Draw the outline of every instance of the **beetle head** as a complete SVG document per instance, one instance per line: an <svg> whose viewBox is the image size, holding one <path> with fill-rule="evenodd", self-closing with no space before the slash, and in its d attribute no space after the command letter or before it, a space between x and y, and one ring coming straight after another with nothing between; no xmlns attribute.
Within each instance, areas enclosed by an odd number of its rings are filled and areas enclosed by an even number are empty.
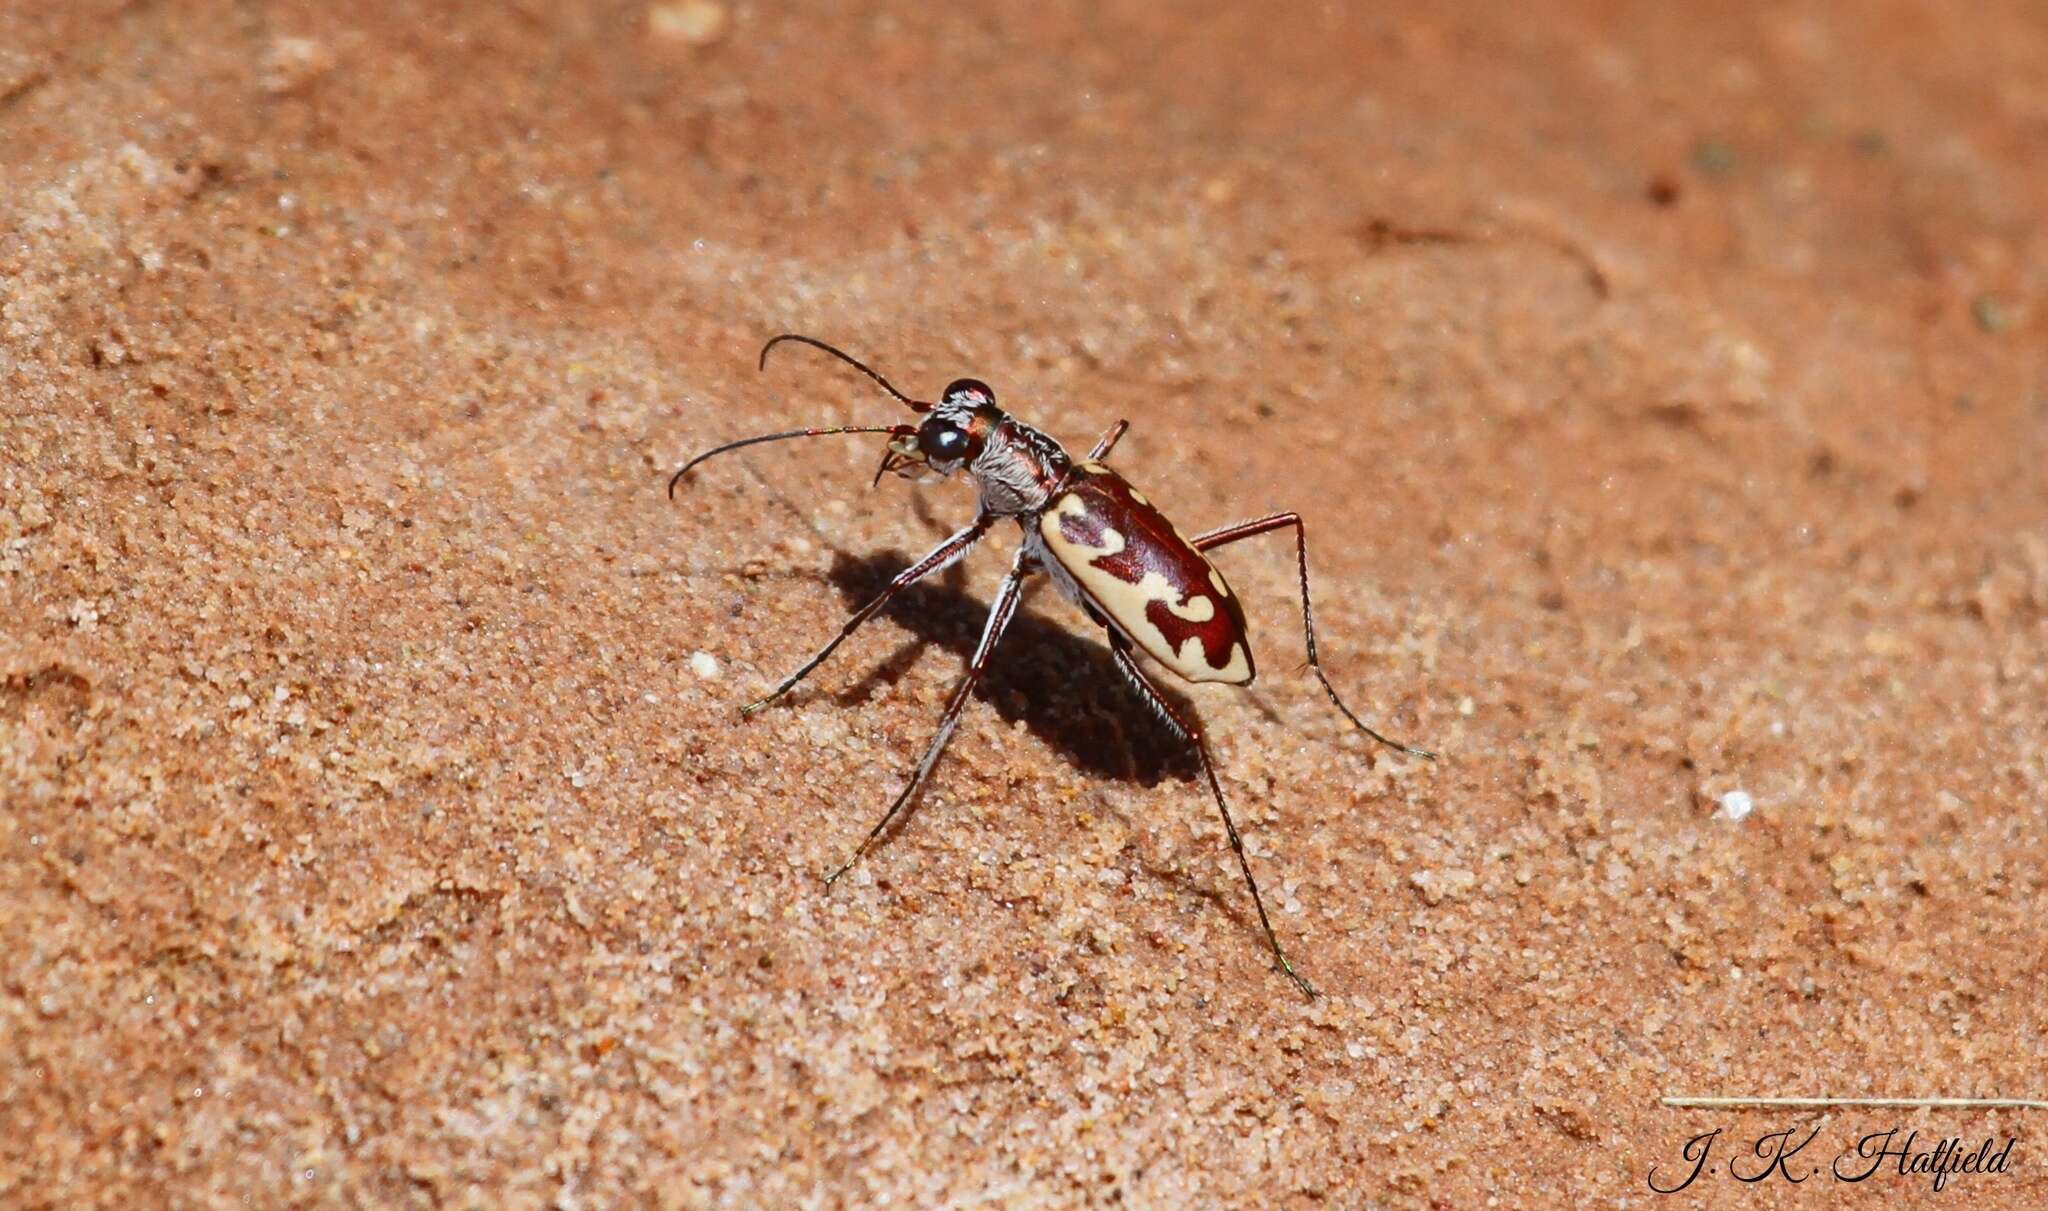
<svg viewBox="0 0 2048 1211"><path fill-rule="evenodd" d="M878 475L891 470L904 477L921 479L944 478L972 463L983 452L987 437L1004 416L995 406L994 392L985 384L975 379L960 379L949 385L914 433L893 437Z"/></svg>
<svg viewBox="0 0 2048 1211"><path fill-rule="evenodd" d="M994 392L984 382L966 377L952 382L936 402L916 400L899 391L883 375L828 343L802 334L784 333L764 344L759 360L764 369L768 355L779 343L790 342L811 346L859 370L900 403L924 417L919 425L831 426L766 434L721 445L691 459L669 479L670 496L692 467L715 455L764 442L837 433L891 433L874 481L892 469L905 478L941 479L976 463L1007 418L996 406Z"/></svg>

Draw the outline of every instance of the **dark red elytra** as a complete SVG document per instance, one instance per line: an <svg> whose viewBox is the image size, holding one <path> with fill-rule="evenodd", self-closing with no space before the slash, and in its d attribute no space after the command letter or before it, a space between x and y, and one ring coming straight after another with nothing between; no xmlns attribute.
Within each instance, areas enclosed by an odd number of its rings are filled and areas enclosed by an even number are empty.
<svg viewBox="0 0 2048 1211"><path fill-rule="evenodd" d="M1145 652L1185 680L1249 684L1256 674L1241 604L1220 573L1153 505L1118 473L1092 461L1076 466L1046 515L1043 537L1082 591Z"/></svg>

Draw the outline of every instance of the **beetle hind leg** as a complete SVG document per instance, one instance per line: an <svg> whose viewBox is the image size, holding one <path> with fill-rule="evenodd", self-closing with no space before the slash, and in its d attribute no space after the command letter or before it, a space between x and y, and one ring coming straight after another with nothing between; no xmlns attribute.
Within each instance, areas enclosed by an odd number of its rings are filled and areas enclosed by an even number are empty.
<svg viewBox="0 0 2048 1211"><path fill-rule="evenodd" d="M1315 988L1294 966L1277 939L1243 846L1243 842L1225 801L1210 753L1201 732L1175 710L1132 659L1128 643L1112 631L1111 649L1118 668L1141 694L1153 710L1161 716L1194 747L1224 823L1229 842L1251 895L1263 933L1279 969L1312 1001L1317 995Z"/></svg>
<svg viewBox="0 0 2048 1211"><path fill-rule="evenodd" d="M1400 752L1430 760L1437 759L1433 752L1389 738L1363 722L1342 700L1324 672L1319 660L1310 597L1304 524L1298 513L1286 512L1228 526L1196 536L1190 542L1200 552L1289 526L1295 529L1298 565L1303 610L1305 641L1308 663L1334 706L1355 726L1376 741Z"/></svg>
<svg viewBox="0 0 2048 1211"><path fill-rule="evenodd" d="M1194 743L1194 738L1189 733L1186 726L1178 716L1169 710L1162 695L1140 672L1132 660L1121 657L1116 661L1118 669L1157 719L1161 721L1173 735L1184 742Z"/></svg>

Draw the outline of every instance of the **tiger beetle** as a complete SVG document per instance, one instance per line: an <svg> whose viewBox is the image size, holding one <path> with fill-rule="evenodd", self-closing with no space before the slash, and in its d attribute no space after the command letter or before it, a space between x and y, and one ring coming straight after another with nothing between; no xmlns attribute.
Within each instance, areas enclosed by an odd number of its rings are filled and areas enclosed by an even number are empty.
<svg viewBox="0 0 2048 1211"><path fill-rule="evenodd" d="M669 498L690 470L713 456L760 443L829 434L886 433L890 436L874 481L892 471L906 478L944 478L965 468L979 492L975 519L897 575L878 595L855 611L831 640L742 714L751 715L785 695L905 588L957 562L1002 518L1014 518L1022 531L1021 547L999 588L966 672L944 708L937 731L908 781L853 855L825 879L832 884L866 853L929 777L1019 603L1025 578L1043 572L1106 633L1113 663L1153 711L1196 751L1277 966L1311 999L1316 990L1293 966L1276 937L1199 726L1166 699L1133 657L1139 650L1185 682L1249 685L1256 674L1242 605L1205 551L1290 526L1295 533L1308 662L1331 701L1351 723L1377 742L1404 753L1433 760L1433 753L1389 739L1365 724L1341 700L1318 661L1309 591L1304 526L1298 513L1281 512L1187 537L1104 460L1129 426L1119 419L1081 461L1074 461L1057 440L999 410L991 387L970 377L950 383L935 403L910 399L870 367L818 338L782 333L762 347L759 365L783 341L809 345L851 365L924 419L918 424L805 428L729 442L690 459L668 482Z"/></svg>

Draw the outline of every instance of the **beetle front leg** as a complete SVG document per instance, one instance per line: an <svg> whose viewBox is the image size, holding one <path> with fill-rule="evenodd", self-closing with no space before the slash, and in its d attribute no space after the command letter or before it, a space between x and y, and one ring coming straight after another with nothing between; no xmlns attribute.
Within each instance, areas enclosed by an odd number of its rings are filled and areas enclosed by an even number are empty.
<svg viewBox="0 0 2048 1211"><path fill-rule="evenodd" d="M1175 710L1132 659L1128 642L1111 631L1111 650L1118 668L1147 701L1148 705L1170 723L1195 748L1225 826L1228 839L1254 902L1259 922L1278 966L1309 999L1315 999L1317 992L1307 979L1297 971L1281 946L1270 922L1258 885L1248 862L1241 837L1226 804L1206 742L1200 730Z"/></svg>
<svg viewBox="0 0 2048 1211"><path fill-rule="evenodd" d="M1381 744L1411 755L1434 760L1435 753L1390 739L1367 725L1343 702L1325 674L1319 661L1313 622L1306 557L1305 528L1299 514L1287 512L1228 526L1196 536L1190 542L1200 552L1289 526L1295 529L1304 621L1305 642L1309 664L1334 705L1354 725Z"/></svg>
<svg viewBox="0 0 2048 1211"><path fill-rule="evenodd" d="M1020 549L1012 569L1000 586L966 674L948 702L941 717L939 728L906 785L850 858L824 879L829 886L855 864L870 848L927 779L947 745L972 692L982 678L994 648L1010 622L1021 599L1023 579L1038 568L1028 554Z"/></svg>
<svg viewBox="0 0 2048 1211"><path fill-rule="evenodd" d="M967 553L992 525L994 518L985 513L896 576L879 595L858 609L844 624L841 631L800 667L781 682L766 696L743 707L741 716L749 716L767 706L788 692L827 659L840 644L900 592L917 581L949 566Z"/></svg>

